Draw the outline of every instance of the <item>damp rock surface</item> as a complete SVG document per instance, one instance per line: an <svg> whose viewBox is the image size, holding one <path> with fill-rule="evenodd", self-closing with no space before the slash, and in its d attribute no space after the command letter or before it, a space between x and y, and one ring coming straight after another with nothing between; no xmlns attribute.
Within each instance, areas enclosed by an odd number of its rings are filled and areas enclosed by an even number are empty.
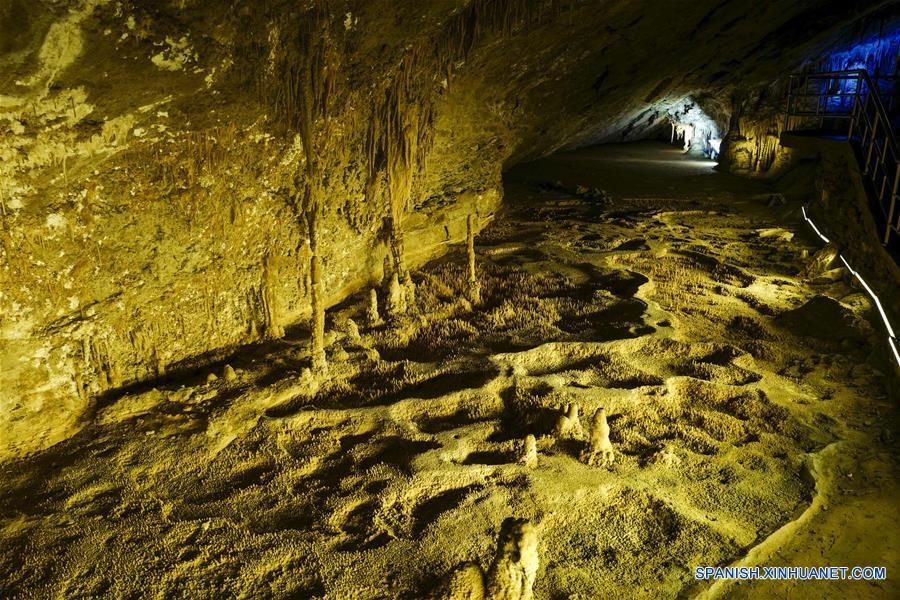
<svg viewBox="0 0 900 600"><path fill-rule="evenodd" d="M526 598L645 596L673 599L694 591L693 566L729 564L768 540L795 557L820 552L815 532L863 534L867 522L890 547L897 453L881 432L897 415L886 399L884 377L866 361L871 351L861 341L845 346L792 329L779 317L825 295L854 317L846 325L867 331L871 311L842 279L810 281L801 276L803 249L814 255L818 243L798 223L778 221L766 207L767 185L719 174L664 145L641 144L584 151L541 161L509 176L506 208L474 239L481 303L470 303L469 255L461 243L443 258L411 271L416 295L408 308L387 323L371 319L372 296L366 288L327 313L328 374L313 373L308 336L298 331L245 350L193 375L105 397L82 431L41 452L0 466L0 589L13 597L129 596L216 597L225 589L246 597L361 598L483 597ZM669 177L675 188L661 187L654 196L629 196L616 159L648 160L635 178ZM572 183L611 191L614 205L538 185L560 177L561 161L566 171L586 174ZM602 464L584 463L602 407L615 460ZM810 522L793 536L803 547L769 536L811 510ZM877 560L839 542L836 560ZM777 226L796 235L759 237L754 231ZM849 517L861 511L873 517L862 523Z"/></svg>
<svg viewBox="0 0 900 600"><path fill-rule="evenodd" d="M96 402L136 386L161 385L228 357L243 345L296 338L311 316L318 340L323 310L394 274L408 296L408 274L466 238L468 221L479 231L501 206L502 170L561 149L667 133L669 114L704 111L723 128L738 111L740 124L723 150L735 168L755 174L779 151L772 131L783 103L765 88L828 44L882 18L887 2L841 3L665 3L645 1L493 0L348 0L343 2L255 0L4 0L0 8L0 428L0 460L22 457L62 441L91 423ZM580 198L609 203L615 184L572 180L570 171L553 176ZM370 319L388 318L393 299L384 296ZM614 241L623 250L643 247L637 236ZM473 281L466 294L479 305L479 281ZM315 373L327 369L317 341Z"/></svg>

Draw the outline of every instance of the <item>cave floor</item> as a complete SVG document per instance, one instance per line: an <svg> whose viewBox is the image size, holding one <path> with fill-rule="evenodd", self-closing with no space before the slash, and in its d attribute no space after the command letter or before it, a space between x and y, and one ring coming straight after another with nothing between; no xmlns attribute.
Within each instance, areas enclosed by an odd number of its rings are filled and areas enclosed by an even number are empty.
<svg viewBox="0 0 900 600"><path fill-rule="evenodd" d="M490 565L500 524L506 516L526 517L538 526L540 561L534 592L537 598L670 597L715 593L732 597L891 597L891 582L771 582L710 589L693 581L694 566L724 564L887 566L889 578L899 568L896 409L888 396L880 326L867 297L835 269L811 279L797 275L820 246L795 215L766 208L772 191L764 184L716 173L710 161L688 158L665 144L643 143L566 152L516 169L508 176L505 207L476 239L481 302L468 302L464 247L414 273L417 300L410 313L378 327L365 325L366 292L329 311L329 377L311 377L307 341L300 330L232 357L237 377L206 381L208 371L98 402L93 418L78 435L28 459L0 466L0 597L237 597L421 598L452 568L465 560ZM586 438L553 433L563 406L578 403L585 431L596 408L607 408L616 458L610 466L581 462ZM537 436L538 467L519 462L527 434Z"/></svg>

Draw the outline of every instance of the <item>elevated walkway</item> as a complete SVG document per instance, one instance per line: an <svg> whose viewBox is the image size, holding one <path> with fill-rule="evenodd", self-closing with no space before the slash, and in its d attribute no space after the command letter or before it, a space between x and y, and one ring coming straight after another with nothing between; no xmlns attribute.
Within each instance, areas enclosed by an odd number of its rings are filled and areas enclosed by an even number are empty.
<svg viewBox="0 0 900 600"><path fill-rule="evenodd" d="M900 245L900 156L898 149L894 108L900 106L892 94L893 81L873 78L864 70L855 70L795 75L790 78L785 119L781 142L786 147L810 147L810 140L852 144L868 193L873 217L881 234L881 241L896 259Z"/></svg>

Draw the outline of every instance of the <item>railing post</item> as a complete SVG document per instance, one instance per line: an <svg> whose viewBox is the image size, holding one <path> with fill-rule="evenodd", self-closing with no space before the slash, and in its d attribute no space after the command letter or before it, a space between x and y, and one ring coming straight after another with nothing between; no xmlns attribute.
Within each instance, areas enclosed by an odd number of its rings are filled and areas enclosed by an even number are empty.
<svg viewBox="0 0 900 600"><path fill-rule="evenodd" d="M817 96L816 105L816 117L820 117L819 116L821 109L822 100L824 96L823 95L819 95ZM819 124L819 129L821 129L822 125L822 119L820 119Z"/></svg>
<svg viewBox="0 0 900 600"><path fill-rule="evenodd" d="M859 95L862 79L857 74L853 102L850 112L848 132L847 140L850 141L853 133L859 99Z"/></svg>
<svg viewBox="0 0 900 600"><path fill-rule="evenodd" d="M784 131L789 131L789 125L792 106L794 77L792 74L789 78L788 86L787 100L784 123Z"/></svg>
<svg viewBox="0 0 900 600"><path fill-rule="evenodd" d="M893 217L896 206L896 202L899 190L898 189L898 183L900 183L900 162L897 161L897 157L895 157L895 174L891 196L891 198L886 221L886 228L883 243L885 246L890 242L890 238L893 225Z"/></svg>
<svg viewBox="0 0 900 600"><path fill-rule="evenodd" d="M871 135L863 174L868 175L870 172L869 168L873 151L875 146L875 140L880 119L880 113L876 110L873 126L872 124Z"/></svg>
<svg viewBox="0 0 900 600"><path fill-rule="evenodd" d="M861 101L859 109L859 113L863 127L863 130L861 134L860 145L862 151L865 151L866 145L867 144L866 140L871 132L871 128L868 116L867 109L870 96L867 93Z"/></svg>

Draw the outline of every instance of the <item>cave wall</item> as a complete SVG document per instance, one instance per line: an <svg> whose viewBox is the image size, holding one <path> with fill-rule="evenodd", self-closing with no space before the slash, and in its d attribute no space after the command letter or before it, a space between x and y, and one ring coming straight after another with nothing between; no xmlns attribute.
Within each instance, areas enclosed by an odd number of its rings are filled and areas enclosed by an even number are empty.
<svg viewBox="0 0 900 600"><path fill-rule="evenodd" d="M728 171L749 176L779 176L796 160L790 149L780 146L779 137L784 128L785 104L789 71L767 84L737 86L732 97L728 133L722 143L720 163ZM872 10L858 15L842 27L834 29L827 38L814 41L808 47L805 58L794 67L796 73L866 69L884 94L897 95L896 75L900 69L900 6L888 5L872 6Z"/></svg>
<svg viewBox="0 0 900 600"><path fill-rule="evenodd" d="M11 0L0 6L0 426L0 460L44 448L77 430L107 393L136 382L149 381L228 353L240 344L283 335L285 326L306 321L312 312L311 261L320 262L325 304L332 305L356 290L381 282L386 268L403 275L463 239L466 216L476 212L482 225L502 202L502 170L519 162L584 144L640 138L659 128L668 110L690 94L718 107L792 69L844 27L890 3L853 7L830 1L722 3L546 0L207 1Z"/></svg>

